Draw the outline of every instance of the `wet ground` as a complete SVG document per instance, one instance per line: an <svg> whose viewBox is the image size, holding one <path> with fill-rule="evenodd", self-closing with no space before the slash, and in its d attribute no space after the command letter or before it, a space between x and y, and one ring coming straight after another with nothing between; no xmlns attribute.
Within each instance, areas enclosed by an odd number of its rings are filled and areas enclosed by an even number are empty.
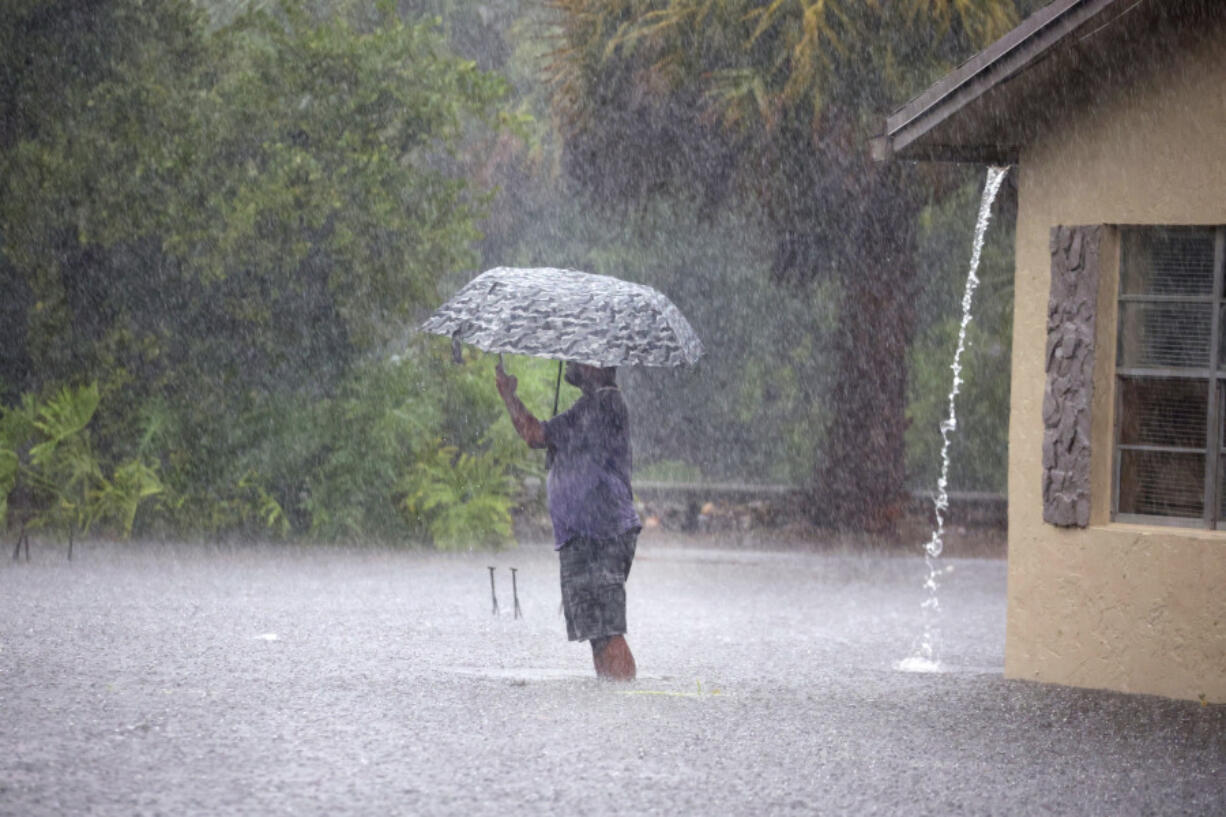
<svg viewBox="0 0 1226 817"><path fill-rule="evenodd" d="M70 564L60 551L35 547L32 563L0 562L0 815L540 815L545 814L1218 815L1226 813L1226 708L1003 680L1005 561L946 558L941 590L944 673L905 673L893 668L919 637L924 566L921 558L674 547L644 541L629 583L631 635L641 678L628 686L594 681L586 647L565 642L553 553L545 547L457 556L370 550L85 545ZM500 616L492 616L488 565L495 565ZM515 567L522 618L515 619L510 567Z"/></svg>

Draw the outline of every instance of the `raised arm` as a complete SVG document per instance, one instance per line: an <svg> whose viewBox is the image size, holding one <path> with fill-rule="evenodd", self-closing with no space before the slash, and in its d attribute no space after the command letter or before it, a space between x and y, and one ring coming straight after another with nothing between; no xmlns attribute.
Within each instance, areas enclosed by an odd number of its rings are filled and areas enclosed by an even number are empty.
<svg viewBox="0 0 1226 817"><path fill-rule="evenodd" d="M495 369L497 389L505 404L514 428L531 448L546 448L544 425L530 413L516 394L517 378L506 373L500 360Z"/></svg>

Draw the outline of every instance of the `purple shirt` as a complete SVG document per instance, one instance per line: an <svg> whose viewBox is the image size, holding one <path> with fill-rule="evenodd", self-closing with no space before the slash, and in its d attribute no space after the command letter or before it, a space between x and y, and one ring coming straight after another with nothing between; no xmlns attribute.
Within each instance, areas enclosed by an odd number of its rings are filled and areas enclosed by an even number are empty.
<svg viewBox="0 0 1226 817"><path fill-rule="evenodd" d="M552 456L552 464L547 477L547 495L557 550L575 536L602 539L612 538L642 526L633 503L630 479L632 467L628 411L620 390L615 387L603 387L590 394L584 394L566 411L543 424L546 442Z"/></svg>

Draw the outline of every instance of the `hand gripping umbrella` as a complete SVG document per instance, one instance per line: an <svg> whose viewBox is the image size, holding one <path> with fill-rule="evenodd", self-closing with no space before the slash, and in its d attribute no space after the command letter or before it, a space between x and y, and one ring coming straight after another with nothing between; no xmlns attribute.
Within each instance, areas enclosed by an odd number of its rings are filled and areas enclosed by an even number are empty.
<svg viewBox="0 0 1226 817"><path fill-rule="evenodd" d="M703 353L702 343L679 309L665 296L653 288L607 276L562 269L496 267L476 277L431 315L420 327L424 331L453 338L453 344L468 343L488 352L516 354L560 360L571 361L602 367L633 365L672 366L695 363Z"/></svg>

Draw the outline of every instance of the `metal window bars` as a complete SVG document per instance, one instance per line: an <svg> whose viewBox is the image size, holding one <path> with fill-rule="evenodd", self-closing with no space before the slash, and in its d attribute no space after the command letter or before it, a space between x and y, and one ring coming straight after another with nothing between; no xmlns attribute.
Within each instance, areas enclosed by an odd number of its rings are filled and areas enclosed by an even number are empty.
<svg viewBox="0 0 1226 817"><path fill-rule="evenodd" d="M1222 429L1226 388L1224 272L1226 265L1226 227L1129 227L1121 230L1116 369L1112 518L1118 521L1217 528L1222 524L1226 507L1226 437Z"/></svg>

